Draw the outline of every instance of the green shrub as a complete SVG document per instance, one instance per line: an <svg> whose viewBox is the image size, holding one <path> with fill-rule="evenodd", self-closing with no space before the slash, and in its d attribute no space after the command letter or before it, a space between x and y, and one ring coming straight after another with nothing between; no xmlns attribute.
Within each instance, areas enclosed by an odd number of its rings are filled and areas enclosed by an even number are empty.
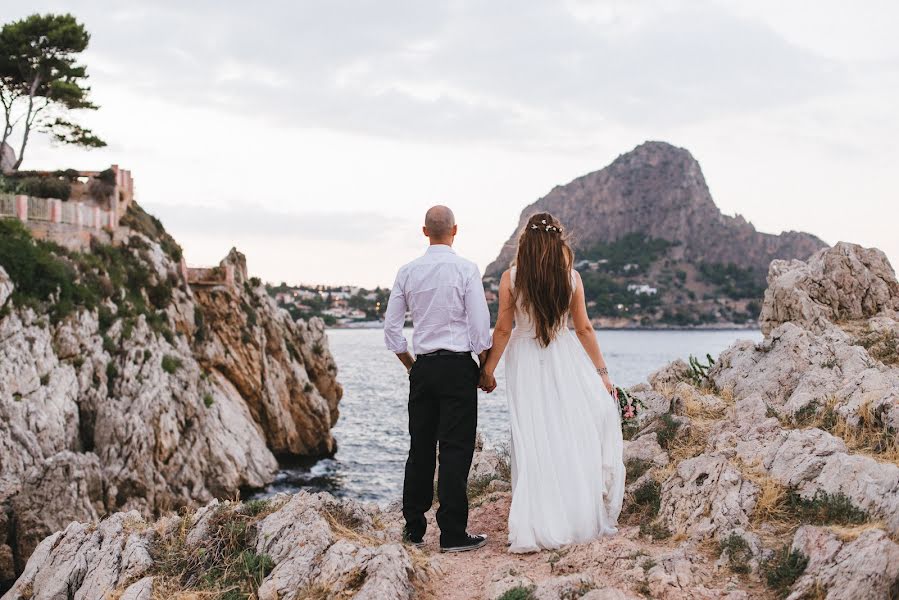
<svg viewBox="0 0 899 600"><path fill-rule="evenodd" d="M746 574L750 572L749 562L752 557L751 549L747 541L741 536L733 531L726 539L720 542L719 547L720 552L727 553L728 565L732 572L742 574Z"/></svg>
<svg viewBox="0 0 899 600"><path fill-rule="evenodd" d="M659 512L661 503L661 484L651 478L634 491L630 502L625 505L622 512L625 517L638 517L644 521L648 521L654 518Z"/></svg>
<svg viewBox="0 0 899 600"><path fill-rule="evenodd" d="M71 194L71 185L69 181L55 177L45 176L31 176L22 178L18 182L17 193L40 198L52 198L65 201L69 199Z"/></svg>
<svg viewBox="0 0 899 600"><path fill-rule="evenodd" d="M791 551L789 545L785 545L781 550L777 552L770 558L762 562L761 566L767 585L783 597L788 595L791 587L804 572L808 563L807 557L797 551Z"/></svg>
<svg viewBox="0 0 899 600"><path fill-rule="evenodd" d="M147 287L147 294L152 305L157 309L161 310L165 308L172 302L173 290L172 286L167 280L154 286Z"/></svg>
<svg viewBox="0 0 899 600"><path fill-rule="evenodd" d="M661 424L660 428L656 431L659 445L664 449L668 450L671 442L674 440L681 426L681 423L673 417L672 413L663 413L660 417Z"/></svg>
<svg viewBox="0 0 899 600"><path fill-rule="evenodd" d="M532 600L534 596L533 595L534 586L519 586L510 589L503 593L497 600Z"/></svg>
<svg viewBox="0 0 899 600"><path fill-rule="evenodd" d="M652 462L639 459L631 459L626 462L626 483L630 483L636 480L652 467Z"/></svg>
<svg viewBox="0 0 899 600"><path fill-rule="evenodd" d="M175 356L169 355L164 355L161 364L162 369L169 374L174 374L182 365L181 359Z"/></svg>
<svg viewBox="0 0 899 600"><path fill-rule="evenodd" d="M869 518L867 513L853 504L850 498L842 493L831 494L818 490L811 499L803 498L792 488L787 494L786 500L787 508L792 514L796 515L801 522L820 525L855 525L867 522Z"/></svg>
<svg viewBox="0 0 899 600"><path fill-rule="evenodd" d="M56 301L50 312L53 323L70 314L78 305L92 308L97 304L98 296L91 286L79 281L78 273L65 250L53 243L34 240L27 229L18 220L0 220L0 264L6 271L15 286L12 301L16 306L30 306L37 309L55 296Z"/></svg>
<svg viewBox="0 0 899 600"><path fill-rule="evenodd" d="M194 315L195 333L194 338L196 343L204 343L207 337L207 332L205 319L203 311L199 304L194 304Z"/></svg>
<svg viewBox="0 0 899 600"><path fill-rule="evenodd" d="M257 516L222 506L207 520L209 542L202 548L198 549L186 543L188 524L186 519L180 530L162 541L158 556L149 573L171 586L165 589L176 589L181 592L201 592L197 596L218 598L224 600L242 600L255 597L255 592L275 566L270 556L256 553L254 549L252 528Z"/></svg>
<svg viewBox="0 0 899 600"><path fill-rule="evenodd" d="M654 520L649 522L641 522L639 530L641 534L656 540L666 539L671 537L672 533L668 527L664 523L659 520Z"/></svg>
<svg viewBox="0 0 899 600"><path fill-rule="evenodd" d="M203 398L204 405L208 408L212 407L214 403L214 399L211 393L206 393Z"/></svg>
<svg viewBox="0 0 899 600"><path fill-rule="evenodd" d="M106 369L107 383L107 389L111 390L119 374L118 368L114 361L110 361L107 365Z"/></svg>

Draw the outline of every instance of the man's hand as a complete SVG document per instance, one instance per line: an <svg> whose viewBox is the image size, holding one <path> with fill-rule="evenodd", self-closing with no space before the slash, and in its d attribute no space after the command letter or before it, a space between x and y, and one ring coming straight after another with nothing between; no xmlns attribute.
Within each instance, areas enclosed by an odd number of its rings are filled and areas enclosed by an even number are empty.
<svg viewBox="0 0 899 600"><path fill-rule="evenodd" d="M497 385L494 375L485 371L482 371L480 376L479 387L482 390L487 393L494 391Z"/></svg>

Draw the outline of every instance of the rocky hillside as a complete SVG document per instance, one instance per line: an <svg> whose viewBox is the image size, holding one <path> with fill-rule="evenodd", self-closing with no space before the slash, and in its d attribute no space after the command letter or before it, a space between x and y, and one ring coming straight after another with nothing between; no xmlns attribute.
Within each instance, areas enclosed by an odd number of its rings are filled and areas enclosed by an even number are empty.
<svg viewBox="0 0 899 600"><path fill-rule="evenodd" d="M149 523L136 512L116 514L98 523L74 523L41 542L14 588L2 599L85 598L229 597L290 600L311 598L501 600L765 599L895 599L899 594L899 284L883 253L842 243L802 261L775 261L771 266L762 312L763 342L738 342L721 354L709 370L677 360L629 391L647 406L635 424L626 427L625 459L629 481L618 535L586 544L526 555L508 555L505 544L511 471L504 451L480 447L469 478L470 530L490 534L490 543L480 552L457 555L438 555L435 527L430 527L424 551L399 544L402 518L396 505L384 509L307 493L242 504L212 502L203 509Z"/></svg>
<svg viewBox="0 0 899 600"><path fill-rule="evenodd" d="M557 216L569 230L578 259L592 263L579 265L589 297L591 314L607 325L696 325L708 323L743 322L756 320L769 264L773 259L806 258L826 244L811 234L787 231L778 235L760 233L741 216L732 217L722 214L712 199L698 162L685 150L662 142L647 142L622 155L605 168L558 187L523 210L517 228L485 274L495 277L507 268L514 255L518 233L530 214L545 210ZM642 285L657 289L656 294L641 294L627 287Z"/></svg>
<svg viewBox="0 0 899 600"><path fill-rule="evenodd" d="M218 270L233 268L234 285L188 286L180 262L180 249L154 219L134 205L112 244L94 243L90 252L74 253L52 244L35 240L16 220L0 222L0 590L11 584L43 538L75 521L94 521L117 511L133 511L148 518L268 484L277 470L276 455L323 455L335 449L330 430L337 419L341 392L321 321L296 322L274 304L258 280L248 278L244 257L233 249Z"/></svg>

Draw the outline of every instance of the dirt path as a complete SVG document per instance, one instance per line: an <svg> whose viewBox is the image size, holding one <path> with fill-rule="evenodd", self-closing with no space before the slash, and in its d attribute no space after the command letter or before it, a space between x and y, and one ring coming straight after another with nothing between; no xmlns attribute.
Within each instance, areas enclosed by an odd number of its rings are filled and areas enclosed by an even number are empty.
<svg viewBox="0 0 899 600"><path fill-rule="evenodd" d="M507 550L507 517L512 495L505 493L494 493L472 508L469 521L469 532L488 534L488 545L477 551L455 554L441 554L433 510L429 515L429 526L423 553L436 572L432 588L436 600L491 600L497 589L495 582L512 569L515 577L524 578L524 583L541 589L557 584L563 578L587 577L596 589L607 589L609 594L598 597L628 600L639 598L725 600L771 599L770 593L759 584L731 574L727 568L717 567L711 549L678 540L651 542L639 534L639 527L624 525L616 536L562 549L531 554L510 554ZM492 584L494 594L487 594Z"/></svg>

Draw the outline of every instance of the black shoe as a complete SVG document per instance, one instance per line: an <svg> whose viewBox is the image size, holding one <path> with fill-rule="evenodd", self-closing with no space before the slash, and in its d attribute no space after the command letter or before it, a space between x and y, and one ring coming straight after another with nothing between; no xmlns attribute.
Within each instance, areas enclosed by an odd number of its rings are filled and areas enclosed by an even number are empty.
<svg viewBox="0 0 899 600"><path fill-rule="evenodd" d="M403 542L419 548L425 546L424 542L423 537L415 537L410 534L407 529L404 528L403 535Z"/></svg>
<svg viewBox="0 0 899 600"><path fill-rule="evenodd" d="M445 546L441 545L441 552L448 553L452 553L463 552L477 549L483 547L487 542L487 535L474 535L476 536L467 535L465 540L460 543L449 546Z"/></svg>

